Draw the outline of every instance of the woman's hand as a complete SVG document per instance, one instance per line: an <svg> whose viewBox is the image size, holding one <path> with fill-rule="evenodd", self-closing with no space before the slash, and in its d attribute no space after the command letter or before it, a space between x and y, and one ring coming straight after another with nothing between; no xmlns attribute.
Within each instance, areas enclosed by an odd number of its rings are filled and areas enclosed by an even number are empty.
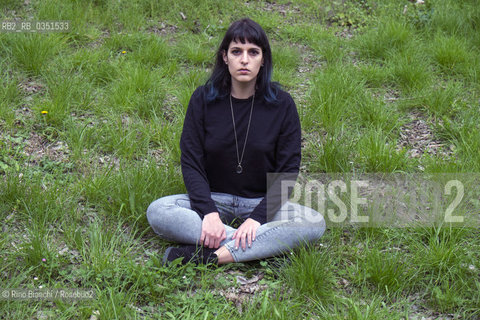
<svg viewBox="0 0 480 320"><path fill-rule="evenodd" d="M242 249L245 250L248 241L248 247L251 247L252 241L254 241L256 237L256 232L258 228L261 224L253 219L249 218L244 221L234 233L231 239L235 239L235 249L238 249L239 245L239 242L241 242Z"/></svg>
<svg viewBox="0 0 480 320"><path fill-rule="evenodd" d="M200 239L200 244L206 247L213 248L217 248L220 246L220 242L226 239L226 232L225 227L220 218L218 212L213 212L204 216L202 224L202 231Z"/></svg>

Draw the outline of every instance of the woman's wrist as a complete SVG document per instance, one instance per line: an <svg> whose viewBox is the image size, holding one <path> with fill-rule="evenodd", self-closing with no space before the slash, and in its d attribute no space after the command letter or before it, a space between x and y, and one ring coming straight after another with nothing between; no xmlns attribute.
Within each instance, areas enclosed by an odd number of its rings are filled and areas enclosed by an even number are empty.
<svg viewBox="0 0 480 320"><path fill-rule="evenodd" d="M219 218L219 213L217 212L211 212L209 213L204 215L204 218L208 217L207 216L211 218L215 217L215 216Z"/></svg>

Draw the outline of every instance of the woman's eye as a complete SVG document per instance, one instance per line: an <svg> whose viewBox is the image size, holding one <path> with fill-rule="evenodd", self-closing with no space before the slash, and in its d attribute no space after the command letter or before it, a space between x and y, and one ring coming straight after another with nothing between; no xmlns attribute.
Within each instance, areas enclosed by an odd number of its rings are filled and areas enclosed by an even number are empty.
<svg viewBox="0 0 480 320"><path fill-rule="evenodd" d="M251 49L250 54L254 56L259 54L259 51L257 50L252 50Z"/></svg>
<svg viewBox="0 0 480 320"><path fill-rule="evenodd" d="M240 54L240 50L236 49L235 49L231 51L233 55L234 54L235 55Z"/></svg>

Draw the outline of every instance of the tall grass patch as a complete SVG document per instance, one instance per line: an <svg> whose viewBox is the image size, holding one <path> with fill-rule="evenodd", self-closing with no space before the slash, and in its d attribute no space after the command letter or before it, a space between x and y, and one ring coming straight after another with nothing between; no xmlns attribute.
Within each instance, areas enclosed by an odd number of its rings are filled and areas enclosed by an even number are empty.
<svg viewBox="0 0 480 320"><path fill-rule="evenodd" d="M366 98L365 100L361 100L357 102L357 108L352 116L357 119L359 124L366 128L371 128L378 129L382 130L386 132L391 132L395 130L399 125L400 120L398 113L394 105L384 103L384 102L374 98L370 99Z"/></svg>
<svg viewBox="0 0 480 320"><path fill-rule="evenodd" d="M84 157L88 154L92 155L97 148L97 143L99 142L98 133L93 123L84 123L72 118L65 122L65 126L69 127L68 131L64 133L63 138L68 145L71 151L71 160L77 163L80 167L85 168L85 164L83 164L84 160L87 164L90 157L86 159Z"/></svg>
<svg viewBox="0 0 480 320"><path fill-rule="evenodd" d="M382 64L376 63L363 63L358 66L358 71L360 75L364 79L366 87L373 88L381 88L386 85L390 85L395 83L391 79L391 69L387 66Z"/></svg>
<svg viewBox="0 0 480 320"><path fill-rule="evenodd" d="M132 54L134 60L146 66L154 68L162 68L170 70L169 75L175 72L177 68L176 61L172 59L174 51L172 47L164 40L157 36L151 36L136 50Z"/></svg>
<svg viewBox="0 0 480 320"><path fill-rule="evenodd" d="M93 50L89 48L79 48L69 56L65 62L66 68L79 73L85 78L85 81L90 83L95 87L102 87L110 83L121 76L119 64L120 62L110 50L101 49Z"/></svg>
<svg viewBox="0 0 480 320"><path fill-rule="evenodd" d="M233 21L232 16L236 14L245 15L248 7L243 3L232 1L227 3L219 0L215 0L206 2L200 1L187 1L180 3L173 2L166 0L155 1L147 0L139 0L133 2L138 7L151 12L154 17L160 18L170 24L175 25L189 33L198 34L206 31L208 26L219 30L215 34L221 33L225 26L229 26L227 21Z"/></svg>
<svg viewBox="0 0 480 320"><path fill-rule="evenodd" d="M102 152L113 155L114 159L126 159L130 160L142 158L145 154L148 148L150 137L138 116L122 115L118 116L114 113L110 112L104 121L104 124L101 131L97 135L97 143L98 149ZM133 138L137 142L133 144L130 142Z"/></svg>
<svg viewBox="0 0 480 320"><path fill-rule="evenodd" d="M286 319L306 317L309 312L303 308L301 300L292 299L283 297L281 292L267 290L265 291L250 303L247 309L238 315L239 318L244 319L264 319L268 318L273 319Z"/></svg>
<svg viewBox="0 0 480 320"><path fill-rule="evenodd" d="M448 0L440 1L433 3L433 11L429 31L441 31L449 35L468 35L472 30L471 24L469 19L464 18L469 15L468 13L470 6L466 5L462 5L463 2Z"/></svg>
<svg viewBox="0 0 480 320"><path fill-rule="evenodd" d="M291 258L290 264L281 270L281 276L298 294L312 297L316 300L324 300L332 298L333 290L335 283L335 277L333 272L330 267L332 264L331 258L328 254L328 249L324 249L318 250L311 247L305 246L296 251Z"/></svg>
<svg viewBox="0 0 480 320"><path fill-rule="evenodd" d="M368 249L368 250L365 256L361 258L360 265L360 270L362 273L358 275L360 277L359 281L365 281L365 280L387 294L401 294L403 290L407 290L412 284L413 272L414 268L410 265L408 256L399 252L391 251L387 249L381 250L377 248Z"/></svg>
<svg viewBox="0 0 480 320"><path fill-rule="evenodd" d="M116 79L112 82L110 91L105 102L105 107L112 111L139 115L141 117L148 117L155 113L160 114L165 97L164 85L164 81L157 73L146 68L141 65L127 63L120 72L120 77Z"/></svg>
<svg viewBox="0 0 480 320"><path fill-rule="evenodd" d="M15 111L16 107L20 104L21 98L21 94L17 86L17 81L14 76L9 74L9 72L5 68L7 64L0 62L0 68L4 71L0 73L0 119L6 122L8 126L12 126L15 116Z"/></svg>
<svg viewBox="0 0 480 320"><path fill-rule="evenodd" d="M433 115L441 117L445 116L450 117L456 117L467 107L463 97L464 88L460 82L450 80L445 83L441 83L425 92L423 99L423 106Z"/></svg>
<svg viewBox="0 0 480 320"><path fill-rule="evenodd" d="M299 50L293 47L281 46L279 43L272 48L272 52L274 64L273 77L275 81L277 81L283 85L288 87L292 87L296 81L296 77L295 76L298 72L298 67L300 63L300 54Z"/></svg>
<svg viewBox="0 0 480 320"><path fill-rule="evenodd" d="M331 32L327 29L324 25L320 24L314 20L309 22L305 21L305 24L300 25L290 24L286 23L282 24L282 28L275 31L281 39L286 40L292 41L293 43L297 43L308 44L311 48L315 48L315 46L320 45L325 39L332 38Z"/></svg>
<svg viewBox="0 0 480 320"><path fill-rule="evenodd" d="M107 25L109 29L118 32L135 32L140 31L146 26L147 18L145 15L139 14L142 10L142 6L136 1L125 1L121 1L111 2L107 2L106 10L107 15L110 19L106 21L106 25Z"/></svg>
<svg viewBox="0 0 480 320"><path fill-rule="evenodd" d="M305 163L308 171L311 172L348 172L354 167L354 163L352 160L352 151L356 143L355 138L349 135L342 130L333 135L328 134L328 135L319 139L315 139L314 137L307 139L307 143L303 152L303 163Z"/></svg>
<svg viewBox="0 0 480 320"><path fill-rule="evenodd" d="M110 16L103 13L97 5L96 1L71 1L61 2L54 0L46 0L44 1L31 1L35 20L58 21L58 20L69 21L69 29L64 34L70 44L74 46L83 46L98 38L100 32L99 30Z"/></svg>
<svg viewBox="0 0 480 320"><path fill-rule="evenodd" d="M389 20L379 22L376 26L368 30L363 34L355 38L354 42L355 46L362 57L373 59L378 59L382 60L387 58L390 54L390 50L395 52L400 51L410 43L415 37L412 28L405 23L396 20L388 19Z"/></svg>
<svg viewBox="0 0 480 320"><path fill-rule="evenodd" d="M448 131L451 136L454 143L458 149L458 157L463 166L463 170L476 172L476 171L480 170L480 161L478 157L474 156L475 152L480 148L480 134L478 122L475 119L476 115L474 110L469 109L462 113L462 120L449 126Z"/></svg>
<svg viewBox="0 0 480 320"><path fill-rule="evenodd" d="M131 221L135 221L140 218L143 223L147 223L144 215L145 209L153 200L169 194L183 193L182 180L179 172L174 166L168 165L160 167L153 159L149 159L148 161L134 165L126 163L121 163L121 170L115 170L113 166L102 172L98 172L92 176L88 177L81 181L82 191L86 198L93 202L98 204L103 210L117 216L127 218Z"/></svg>
<svg viewBox="0 0 480 320"><path fill-rule="evenodd" d="M107 50L111 55L113 57L129 59L131 54L138 51L143 49L149 46L155 46L161 44L154 44L154 36L150 35L147 33L136 32L130 33L117 32L113 32L109 37L105 38L102 47L103 50ZM163 52L158 52L158 54L161 58L163 56Z"/></svg>
<svg viewBox="0 0 480 320"><path fill-rule="evenodd" d="M430 85L432 78L428 59L418 47L420 45L417 43L408 48L401 51L393 52L389 55L387 60L391 67L392 71L392 82L401 89L407 93L417 90L421 90Z"/></svg>
<svg viewBox="0 0 480 320"><path fill-rule="evenodd" d="M17 66L26 72L33 75L39 75L43 69L53 57L66 47L65 41L62 35L52 34L46 35L34 33L35 34L12 34L8 39L8 44L10 53Z"/></svg>
<svg viewBox="0 0 480 320"><path fill-rule="evenodd" d="M4 13L1 11L13 10L17 10L21 8L21 3L15 0L5 0L0 3L0 13Z"/></svg>
<svg viewBox="0 0 480 320"><path fill-rule="evenodd" d="M375 130L371 130L365 133L360 139L356 147L357 155L356 162L361 164L366 172L393 172L407 169L409 165L409 161L406 154L405 150L396 151L396 142L388 137L386 133L381 130L377 129Z"/></svg>
<svg viewBox="0 0 480 320"><path fill-rule="evenodd" d="M471 54L466 42L463 38L452 36L447 36L440 34L434 38L432 48L433 56L441 71L447 74L458 73L465 74L469 65L468 62L471 62Z"/></svg>
<svg viewBox="0 0 480 320"><path fill-rule="evenodd" d="M362 99L363 83L357 76L351 68L345 68L340 69L332 67L316 72L312 80L311 89L306 102L308 106L307 110L303 115L302 123L308 130L320 126L330 133L334 133L337 129L341 127L341 123L346 120L346 115L356 108L357 103L357 99Z"/></svg>
<svg viewBox="0 0 480 320"><path fill-rule="evenodd" d="M44 78L46 82L47 93L45 97L39 98L33 108L38 115L43 111L48 111L47 115L43 117L47 123L56 126L60 126L74 113L78 113L82 111L91 109L95 99L95 93L92 87L81 74L71 74L67 72L63 75L50 69ZM69 81L58 81L64 77L69 77Z"/></svg>
<svg viewBox="0 0 480 320"><path fill-rule="evenodd" d="M467 233L472 231L462 228L456 228L446 225L439 225L439 226L423 228L414 233L415 237L412 240L416 249L414 252L414 260L419 272L418 276L421 283L425 285L427 289L430 304L444 312L451 312L459 309L463 309L470 303L467 303L468 297L475 288L475 283L470 282L470 277L469 266L472 266L473 261L467 256Z"/></svg>
<svg viewBox="0 0 480 320"><path fill-rule="evenodd" d="M217 48L217 43L212 41L205 37L194 37L190 35L183 35L177 42L175 49L175 54L179 60L189 65L206 66L211 66L212 62L215 61L215 53Z"/></svg>
<svg viewBox="0 0 480 320"><path fill-rule="evenodd" d="M182 72L178 77L176 82L178 85L172 92L178 101L181 107L178 113L179 117L183 119L188 106L189 101L192 94L197 87L204 84L208 78L209 74L206 70L189 70L187 69Z"/></svg>

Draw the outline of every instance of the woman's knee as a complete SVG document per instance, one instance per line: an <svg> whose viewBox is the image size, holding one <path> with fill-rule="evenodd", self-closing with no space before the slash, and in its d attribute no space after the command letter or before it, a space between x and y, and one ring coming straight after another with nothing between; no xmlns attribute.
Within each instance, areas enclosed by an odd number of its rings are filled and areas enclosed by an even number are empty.
<svg viewBox="0 0 480 320"><path fill-rule="evenodd" d="M303 213L301 216L302 224L306 226L309 230L308 232L310 240L316 240L322 237L326 229L326 223L323 215L316 211L312 209L307 207L303 207Z"/></svg>
<svg viewBox="0 0 480 320"><path fill-rule="evenodd" d="M148 222L152 228L157 234L162 235L164 234L166 225L166 221L169 219L166 216L170 210L169 209L171 202L169 198L172 196L168 196L156 200L151 203L148 207L146 213Z"/></svg>
<svg viewBox="0 0 480 320"><path fill-rule="evenodd" d="M177 202L181 195L170 195L158 199L152 202L147 209L146 213L147 219L151 225L154 221L159 219L163 215L167 213L171 208L175 206Z"/></svg>
<svg viewBox="0 0 480 320"><path fill-rule="evenodd" d="M158 199L151 203L147 209L146 213L148 222L151 226L155 226L158 225L158 221L163 212L164 212L162 203L160 200L162 199Z"/></svg>
<svg viewBox="0 0 480 320"><path fill-rule="evenodd" d="M326 229L326 223L323 217L323 215L321 219L321 220L315 223L314 226L314 238L318 239L322 237Z"/></svg>
<svg viewBox="0 0 480 320"><path fill-rule="evenodd" d="M151 223L153 218L157 215L158 209L158 200L153 201L148 207L146 211L147 219L151 225Z"/></svg>

